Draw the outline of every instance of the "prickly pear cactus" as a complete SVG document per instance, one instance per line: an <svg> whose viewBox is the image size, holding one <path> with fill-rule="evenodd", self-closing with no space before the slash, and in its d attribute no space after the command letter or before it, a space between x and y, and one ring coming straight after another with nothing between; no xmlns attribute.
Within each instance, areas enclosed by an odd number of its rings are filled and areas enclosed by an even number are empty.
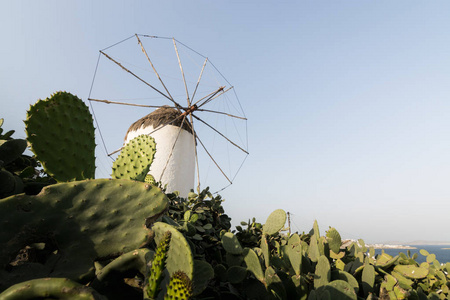
<svg viewBox="0 0 450 300"><path fill-rule="evenodd" d="M338 254L340 250L341 243L342 243L340 234L339 233L335 228L330 228L326 233L327 240L330 246L330 248L334 253Z"/></svg>
<svg viewBox="0 0 450 300"><path fill-rule="evenodd" d="M28 110L27 119L25 120L27 139L31 144L31 149L42 164L44 170L58 181L61 182L94 178L95 174L95 144L93 120L88 108L81 99L67 92L57 92L50 97L44 100L40 100Z"/></svg>
<svg viewBox="0 0 450 300"><path fill-rule="evenodd" d="M41 279L35 279L17 284L9 288L0 294L0 299L7 300L20 299L24 300L29 299L53 299L94 300L107 299L99 294L93 289L80 284L65 278L43 278Z"/></svg>
<svg viewBox="0 0 450 300"><path fill-rule="evenodd" d="M165 268L171 237L171 232L169 231L164 234L164 235L159 244L156 250L156 253L151 263L150 273L148 281L148 285L146 289L147 296L151 299L155 299L160 291L160 285L163 278L163 272Z"/></svg>
<svg viewBox="0 0 450 300"><path fill-rule="evenodd" d="M239 242L237 238L234 234L230 232L226 232L221 238L222 244L227 253L229 253L234 255L238 255L242 254L243 250L243 249Z"/></svg>
<svg viewBox="0 0 450 300"><path fill-rule="evenodd" d="M193 279L193 266L194 268L193 256L189 245L182 233L181 233L176 229L172 226L168 224L160 222L156 222L151 229L155 232L155 241L159 244L164 237L167 231L171 231L171 237L167 260L166 263L166 267L171 277L175 272L180 271L184 272L189 278Z"/></svg>
<svg viewBox="0 0 450 300"><path fill-rule="evenodd" d="M145 248L136 249L121 255L105 266L100 269L96 271L97 280L105 282L110 280L112 278L116 279L117 278L124 280L122 277L118 276L118 274L130 272L128 271L132 270L138 272L142 274L145 274L147 266L147 261L150 261L155 254L152 250Z"/></svg>
<svg viewBox="0 0 450 300"><path fill-rule="evenodd" d="M181 300L189 299L192 295L192 284L190 278L183 272L179 271L174 273L171 278L169 285L167 288L167 292L164 298L166 300L170 300L174 299Z"/></svg>
<svg viewBox="0 0 450 300"><path fill-rule="evenodd" d="M214 278L214 270L211 265L207 262L202 260L194 260L194 264L193 285L193 295L199 295L207 286L209 281Z"/></svg>
<svg viewBox="0 0 450 300"><path fill-rule="evenodd" d="M270 214L266 221L266 222L263 227L263 233L267 234L268 235L272 235L278 233L284 226L286 222L287 216L285 211L281 209L277 209Z"/></svg>
<svg viewBox="0 0 450 300"><path fill-rule="evenodd" d="M37 196L21 195L13 196L0 200L0 218L1 222L0 243L5 246L0 247L0 266L3 267L11 262L22 248L35 242L45 242L50 239L56 242L58 252L50 257L42 268L48 270L45 276L64 277L79 281L93 272L94 262L97 258L106 257L130 251L140 247L147 242L150 232L145 226L146 220L157 218L168 209L168 200L159 188L144 183L126 180L99 179L56 184L46 187ZM0 281L0 291L7 280L13 278L17 275L13 267L12 273L2 275L7 278Z"/></svg>
<svg viewBox="0 0 450 300"><path fill-rule="evenodd" d="M114 161L112 177L118 179L130 179L140 181L144 181L151 180L151 177L146 177L148 173L156 151L155 139L147 135L141 135L136 137L127 143L122 150L118 158Z"/></svg>
<svg viewBox="0 0 450 300"><path fill-rule="evenodd" d="M251 272L256 278L257 279L265 285L266 285L265 277L259 259L257 255L252 249L246 248L245 248L243 254L244 256L244 260L247 267L247 270Z"/></svg>
<svg viewBox="0 0 450 300"><path fill-rule="evenodd" d="M121 255L110 262L107 265L103 266L103 262L95 262L96 273L96 278L88 285L109 299L133 299L137 295L142 296L142 293L127 283L130 278L143 278L147 272L148 267L147 263L152 260L155 252L147 248L139 248Z"/></svg>

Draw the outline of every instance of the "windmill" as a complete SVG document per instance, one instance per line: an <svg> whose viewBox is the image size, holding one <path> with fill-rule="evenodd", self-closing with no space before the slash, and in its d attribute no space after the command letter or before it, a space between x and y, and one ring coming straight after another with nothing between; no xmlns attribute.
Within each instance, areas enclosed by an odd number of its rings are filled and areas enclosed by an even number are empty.
<svg viewBox="0 0 450 300"><path fill-rule="evenodd" d="M123 132L125 143L137 135L146 134L153 136L157 143L155 158L149 173L153 175L156 180L166 184L169 191L178 190L182 196L187 196L188 191L194 187L196 180L198 192L205 181L210 182L213 190L222 190L232 184L248 154L247 131L247 119L233 87L208 58L177 40L172 38L136 34L126 39L99 51L97 65L88 99L96 120L105 153L112 158L122 147L122 139L116 139L117 134ZM95 105L97 113L93 112ZM120 104L121 110L116 109Z"/></svg>

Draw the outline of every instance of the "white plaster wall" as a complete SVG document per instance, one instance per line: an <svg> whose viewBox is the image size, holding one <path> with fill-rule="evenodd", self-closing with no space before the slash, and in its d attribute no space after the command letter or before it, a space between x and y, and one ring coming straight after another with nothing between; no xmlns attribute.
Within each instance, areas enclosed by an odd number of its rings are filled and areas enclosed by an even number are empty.
<svg viewBox="0 0 450 300"><path fill-rule="evenodd" d="M125 140L125 144L132 139L142 134L150 135L155 139L156 145L156 151L154 159L149 172L157 181L161 181L163 185L167 184L167 192L179 191L181 197L187 197L190 190L194 188L195 172L195 153L193 135L185 130L181 130L180 134L177 141L176 140L180 128L176 126L168 125L151 134L154 130L153 126L149 126L145 128L141 128L136 131L129 132ZM172 150L175 140L176 143L172 153ZM161 178L164 167L166 168ZM171 151L172 155L169 158Z"/></svg>

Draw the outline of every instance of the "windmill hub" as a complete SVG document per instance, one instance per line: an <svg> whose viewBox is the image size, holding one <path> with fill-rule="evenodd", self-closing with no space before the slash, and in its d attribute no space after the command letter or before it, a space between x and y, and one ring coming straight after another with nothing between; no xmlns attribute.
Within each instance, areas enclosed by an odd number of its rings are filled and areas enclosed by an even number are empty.
<svg viewBox="0 0 450 300"><path fill-rule="evenodd" d="M193 112L198 109L198 106L195 104L187 108L182 108L186 111L182 113L181 116L182 117L187 116L187 115L192 113Z"/></svg>

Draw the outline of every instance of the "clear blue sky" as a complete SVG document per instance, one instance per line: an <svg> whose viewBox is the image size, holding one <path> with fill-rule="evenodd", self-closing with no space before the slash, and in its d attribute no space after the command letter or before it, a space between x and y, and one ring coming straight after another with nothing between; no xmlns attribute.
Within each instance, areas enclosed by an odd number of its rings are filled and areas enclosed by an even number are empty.
<svg viewBox="0 0 450 300"><path fill-rule="evenodd" d="M248 119L250 155L233 185L221 193L226 198L225 207L235 224L254 216L262 223L271 212L279 207L291 212L294 230L309 231L315 218L323 231L333 225L343 237L364 239L369 242L425 240L450 240L448 229L450 214L450 1L288 1L167 1L16 1L0 2L0 83L1 117L5 118L5 128L18 130L16 136L25 137L23 119L30 104L59 90L67 90L87 100L99 50L136 33L174 37L212 59L218 68L235 87ZM99 168L105 168L105 158L98 159ZM122 135L110 135L108 139L123 139Z"/></svg>

